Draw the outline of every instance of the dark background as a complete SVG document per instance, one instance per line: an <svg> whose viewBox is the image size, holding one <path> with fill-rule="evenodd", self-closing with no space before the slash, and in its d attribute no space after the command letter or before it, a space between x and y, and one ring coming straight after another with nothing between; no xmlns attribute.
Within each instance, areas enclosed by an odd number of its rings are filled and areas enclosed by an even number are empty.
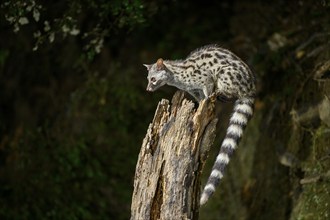
<svg viewBox="0 0 330 220"><path fill-rule="evenodd" d="M141 64L154 62L160 57L167 59L183 59L194 49L207 44L216 43L233 51L250 65L258 78L258 98L256 102L256 113L247 128L245 135L222 183L214 196L205 207L201 208L200 219L328 219L330 215L330 173L329 92L330 64L330 2L325 0L277 1L241 1L237 0L207 1L76 0L70 1L7 1L0 2L0 219L129 219L132 188L136 162L141 144L158 102L163 98L170 99L176 88L165 87L154 93L145 92L147 71ZM209 163L204 172L206 178L213 162L232 106L228 104L219 104L219 134L209 158Z"/></svg>

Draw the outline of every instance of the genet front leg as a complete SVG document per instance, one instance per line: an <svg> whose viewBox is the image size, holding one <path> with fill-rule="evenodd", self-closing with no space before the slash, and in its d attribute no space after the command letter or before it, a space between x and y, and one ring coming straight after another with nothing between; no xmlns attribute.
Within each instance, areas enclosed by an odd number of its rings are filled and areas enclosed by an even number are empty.
<svg viewBox="0 0 330 220"><path fill-rule="evenodd" d="M214 92L214 81L210 71L209 70L208 76L206 80L204 87L203 85L203 90L204 98L208 99Z"/></svg>

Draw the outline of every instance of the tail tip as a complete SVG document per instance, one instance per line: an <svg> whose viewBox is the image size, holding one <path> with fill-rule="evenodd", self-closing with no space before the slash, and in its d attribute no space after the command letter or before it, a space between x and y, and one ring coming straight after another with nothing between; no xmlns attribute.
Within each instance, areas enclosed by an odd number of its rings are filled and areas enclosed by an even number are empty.
<svg viewBox="0 0 330 220"><path fill-rule="evenodd" d="M204 205L208 200L209 196L208 198L207 194L203 193L200 200L200 205Z"/></svg>

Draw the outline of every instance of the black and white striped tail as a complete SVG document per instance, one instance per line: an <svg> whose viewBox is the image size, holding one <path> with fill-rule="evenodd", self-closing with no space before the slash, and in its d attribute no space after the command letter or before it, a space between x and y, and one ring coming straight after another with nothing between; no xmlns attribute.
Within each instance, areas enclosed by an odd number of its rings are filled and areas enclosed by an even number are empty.
<svg viewBox="0 0 330 220"><path fill-rule="evenodd" d="M225 169L229 162L232 155L234 151L237 147L243 133L243 131L252 115L253 114L254 98L251 97L247 98L241 98L236 101L234 107L233 113L230 119L229 124L226 135L221 146L220 151L213 166L211 174L203 191L201 196L200 203L202 205L206 203L210 197L214 192L217 185L218 185L224 174Z"/></svg>

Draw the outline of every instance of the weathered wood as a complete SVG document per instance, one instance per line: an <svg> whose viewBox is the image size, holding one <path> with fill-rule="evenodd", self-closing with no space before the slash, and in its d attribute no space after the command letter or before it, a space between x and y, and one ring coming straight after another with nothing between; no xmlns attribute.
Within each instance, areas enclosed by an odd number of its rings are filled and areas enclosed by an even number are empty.
<svg viewBox="0 0 330 220"><path fill-rule="evenodd" d="M215 117L214 104L214 100L202 101L196 111L193 102L184 99L182 92L177 92L173 97L171 107L168 100L161 100L158 106L153 120L148 129L144 139L137 163L134 184L134 189L131 208L131 220L182 219L198 219L200 189L200 180L201 170L206 159L206 155L210 147L214 140L217 120Z"/></svg>

